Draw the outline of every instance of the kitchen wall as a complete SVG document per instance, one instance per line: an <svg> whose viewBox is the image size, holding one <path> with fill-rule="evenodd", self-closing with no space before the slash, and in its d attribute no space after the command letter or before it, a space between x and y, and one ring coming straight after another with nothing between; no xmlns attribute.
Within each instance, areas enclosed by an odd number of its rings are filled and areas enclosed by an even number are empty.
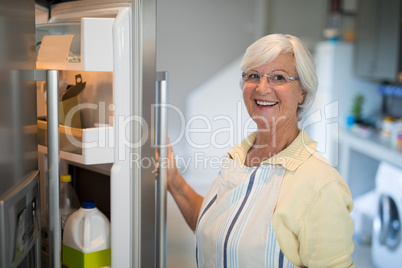
<svg viewBox="0 0 402 268"><path fill-rule="evenodd" d="M315 0L306 1L288 0L274 0L269 2L269 15L267 19L267 29L269 33L288 33L299 37L306 45L310 51L314 52L315 44L324 39L323 35L323 31L326 26L329 1ZM344 0L345 3L352 0Z"/></svg>
<svg viewBox="0 0 402 268"><path fill-rule="evenodd" d="M263 28L265 24L267 4L265 0L206 0L202 1L190 0L186 1L180 0L158 1L157 10L157 70L169 70L170 103L176 106L184 113L187 94L211 77L244 51L250 43L263 35ZM177 113L171 113L170 124L172 126L180 123ZM177 127L171 127L169 133L172 138L177 134Z"/></svg>

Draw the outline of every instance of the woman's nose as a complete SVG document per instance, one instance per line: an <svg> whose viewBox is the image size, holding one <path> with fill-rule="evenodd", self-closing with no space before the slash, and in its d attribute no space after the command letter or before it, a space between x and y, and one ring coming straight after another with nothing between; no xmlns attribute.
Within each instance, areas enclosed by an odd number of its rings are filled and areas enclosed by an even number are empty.
<svg viewBox="0 0 402 268"><path fill-rule="evenodd" d="M257 84L256 91L261 94L265 94L272 93L273 90L272 89L271 85L269 84L268 77L262 77L259 83Z"/></svg>

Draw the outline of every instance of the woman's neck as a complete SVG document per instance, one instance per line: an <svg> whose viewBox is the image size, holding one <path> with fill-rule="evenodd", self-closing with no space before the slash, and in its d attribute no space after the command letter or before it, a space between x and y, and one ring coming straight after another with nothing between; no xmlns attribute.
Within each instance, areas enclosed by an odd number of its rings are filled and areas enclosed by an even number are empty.
<svg viewBox="0 0 402 268"><path fill-rule="evenodd" d="M277 128L265 129L257 129L257 136L254 145L250 149L247 154L245 162L245 165L250 166L257 166L262 162L272 157L280 152L286 148L292 143L299 133L299 130L296 123L291 125L283 125Z"/></svg>

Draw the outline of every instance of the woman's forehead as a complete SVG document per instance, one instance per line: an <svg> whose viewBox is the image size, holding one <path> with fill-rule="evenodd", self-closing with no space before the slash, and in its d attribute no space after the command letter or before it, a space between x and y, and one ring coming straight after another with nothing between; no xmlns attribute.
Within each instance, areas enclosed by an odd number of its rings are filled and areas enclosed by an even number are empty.
<svg viewBox="0 0 402 268"><path fill-rule="evenodd" d="M279 54L276 58L271 61L269 61L262 65L256 68L257 71L263 72L284 71L288 73L294 72L296 71L295 60L293 55L288 53L284 54Z"/></svg>

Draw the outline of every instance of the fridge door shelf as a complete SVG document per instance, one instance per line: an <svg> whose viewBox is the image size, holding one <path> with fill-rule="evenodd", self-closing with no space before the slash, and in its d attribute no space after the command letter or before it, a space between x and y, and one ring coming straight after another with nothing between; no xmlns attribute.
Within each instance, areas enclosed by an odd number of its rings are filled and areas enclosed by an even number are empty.
<svg viewBox="0 0 402 268"><path fill-rule="evenodd" d="M114 159L114 129L112 126L104 127L99 127L79 129L61 125L59 126L60 142L60 158L73 162L88 165L98 164L113 163ZM38 120L38 151L47 154L47 122L42 120Z"/></svg>
<svg viewBox="0 0 402 268"><path fill-rule="evenodd" d="M94 71L100 71L113 72L113 38L112 29L115 18L81 18L81 22L57 23L37 24L36 29L37 57L36 68L46 70L71 70Z"/></svg>

